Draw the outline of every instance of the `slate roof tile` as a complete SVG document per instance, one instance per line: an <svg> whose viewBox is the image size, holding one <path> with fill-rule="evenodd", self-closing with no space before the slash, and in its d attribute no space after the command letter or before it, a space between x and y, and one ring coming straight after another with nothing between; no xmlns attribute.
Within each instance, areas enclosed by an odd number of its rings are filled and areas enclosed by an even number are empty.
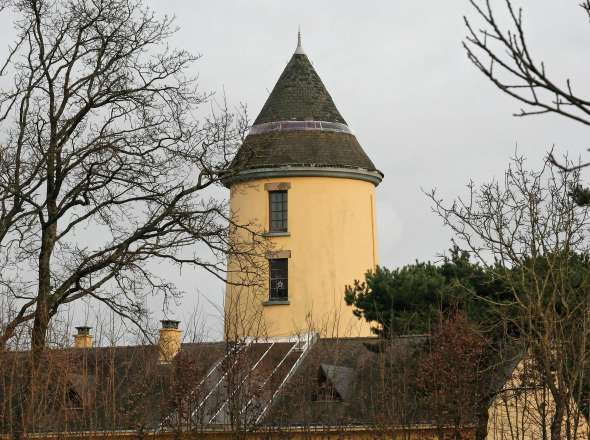
<svg viewBox="0 0 590 440"><path fill-rule="evenodd" d="M405 426L430 422L432 418L422 404L420 395L405 385L403 372L416 366L412 362L413 355L424 346L425 337L411 336L385 342L372 338L319 339L305 352L299 350L295 342L262 342L234 345L222 342L183 344L181 351L169 365L158 363L158 346L113 347L103 348L51 350L46 353L40 378L43 386L37 414L27 432L60 432L175 429L179 426L195 429L227 429L230 419L230 408L237 410L246 426L267 429L274 427L374 425L385 416L388 422ZM22 388L28 374L26 365L28 353L3 353L0 357L0 434L11 433L14 423L16 405L22 398ZM493 387L500 388L513 371L514 363L497 366L490 371ZM317 399L321 372L337 392L338 399ZM68 403L68 391L72 389L79 395L81 404L74 407Z"/></svg>
<svg viewBox="0 0 590 440"><path fill-rule="evenodd" d="M324 167L328 166L348 168L360 168L370 171L376 171L376 167L363 150L355 136L351 134L322 131L290 131L288 132L273 132L251 135L246 138L236 157L234 165L240 169L247 169L284 166L311 166Z"/></svg>
<svg viewBox="0 0 590 440"><path fill-rule="evenodd" d="M254 123L255 125L270 122L294 120L302 121L309 120L346 123L336 107L331 97L308 58L306 54L294 54L285 68Z"/></svg>

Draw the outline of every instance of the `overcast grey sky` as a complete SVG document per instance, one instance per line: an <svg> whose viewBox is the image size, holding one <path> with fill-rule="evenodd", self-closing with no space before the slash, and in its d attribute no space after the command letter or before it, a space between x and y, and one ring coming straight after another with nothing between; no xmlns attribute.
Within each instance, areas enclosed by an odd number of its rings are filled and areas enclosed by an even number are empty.
<svg viewBox="0 0 590 440"><path fill-rule="evenodd" d="M417 259L433 259L450 246L450 236L430 210L430 204L420 189L437 188L446 198L464 194L468 180L485 181L501 176L515 148L530 159L531 167L538 166L546 152L554 144L574 157L588 149L587 128L554 116L523 119L511 116L520 109L520 104L501 94L469 63L460 44L464 36L463 14L473 15L466 0L432 1L303 1L289 2L273 0L221 1L151 0L158 11L176 15L180 29L175 41L178 45L204 55L197 67L203 88L226 92L230 102L247 102L252 118L256 116L295 48L297 27L301 25L304 47L342 114L356 134L362 146L385 176L377 191L379 237L381 264L392 267L410 263ZM523 2L526 23L535 57L544 59L550 72L562 77L569 75L579 90L588 90L590 27L576 0L536 0ZM193 280L201 293L220 305L222 287L195 273ZM210 315L210 324L219 329L219 320ZM500 8L504 1L495 1Z"/></svg>
<svg viewBox="0 0 590 440"><path fill-rule="evenodd" d="M446 197L461 195L470 179L481 182L501 176L517 145L519 152L529 158L531 167L538 166L546 152L554 144L576 158L589 147L586 127L552 116L524 119L511 117L521 106L494 88L468 61L461 46L464 35L463 14L473 15L467 0L427 1L405 0L362 1L196 0L149 0L157 13L175 15L180 29L173 44L204 56L193 68L199 73L201 89L225 92L230 103L246 102L253 120L295 49L297 28L301 25L304 48L345 119L370 157L386 176L377 191L379 240L381 264L391 267L434 258L450 246L450 235L431 212L429 202L421 191L436 188ZM586 91L590 97L589 70L590 24L575 0L531 0L522 2L534 57L545 60L549 73L562 78L571 77L577 90ZM182 320L199 304L211 338L220 338L223 285L205 274L186 272L169 274L189 293L172 314ZM10 37L9 29L0 29L0 37ZM158 318L158 302L153 300L154 317ZM227 197L229 191L219 189L220 196ZM494 0L500 9L504 0Z"/></svg>

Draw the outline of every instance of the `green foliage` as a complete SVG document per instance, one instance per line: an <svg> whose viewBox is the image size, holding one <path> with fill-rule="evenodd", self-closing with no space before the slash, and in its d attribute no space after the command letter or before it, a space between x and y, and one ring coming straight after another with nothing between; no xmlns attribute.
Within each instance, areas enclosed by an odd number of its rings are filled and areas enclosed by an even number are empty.
<svg viewBox="0 0 590 440"><path fill-rule="evenodd" d="M454 247L439 265L429 262L419 262L392 270L382 267L367 272L364 281L355 280L353 286L345 286L345 301L354 307L353 313L358 317L374 324L373 332L382 337L390 337L395 335L429 333L441 317L459 311L472 322L476 323L494 339L540 332L546 323L536 320L536 316L544 316L550 311L562 319L575 324L582 318L574 315L586 309L583 305L587 302L590 289L590 256L576 253L552 254L525 259L518 267L509 268L501 267L485 268L471 261L467 253Z"/></svg>
<svg viewBox="0 0 590 440"><path fill-rule="evenodd" d="M584 187L578 184L571 192L570 194L575 202L580 206L586 206L590 205L590 188Z"/></svg>
<svg viewBox="0 0 590 440"><path fill-rule="evenodd" d="M373 332L382 337L390 337L394 335L428 333L440 315L460 310L476 322L493 321L493 312L487 304L486 299L502 302L507 295L507 291L503 284L495 278L491 272L470 261L469 254L454 247L440 265L429 262L419 262L392 270L380 266L373 271L368 271L365 276L365 281L356 280L352 286L346 286L345 299L348 305L354 306L354 314L358 317L379 325L372 328Z"/></svg>
<svg viewBox="0 0 590 440"><path fill-rule="evenodd" d="M358 317L370 322L380 323L379 327L371 328L375 333L381 336L387 337L393 334L406 333L423 333L429 328L431 319L438 308L440 287L444 284L444 279L432 263L418 263L393 270L378 266L374 271L367 271L364 282L355 279L353 286L346 286L345 297L347 304L355 307L353 313Z"/></svg>

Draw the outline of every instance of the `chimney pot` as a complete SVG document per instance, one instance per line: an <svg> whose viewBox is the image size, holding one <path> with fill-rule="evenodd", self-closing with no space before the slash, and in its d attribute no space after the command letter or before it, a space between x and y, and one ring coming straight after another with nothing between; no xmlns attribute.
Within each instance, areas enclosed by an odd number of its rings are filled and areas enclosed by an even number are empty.
<svg viewBox="0 0 590 440"><path fill-rule="evenodd" d="M180 321L176 320L161 320L162 328L165 329L178 329L178 328Z"/></svg>
<svg viewBox="0 0 590 440"><path fill-rule="evenodd" d="M77 333L74 337L74 344L75 348L91 348L93 345L93 337L90 333L92 327L86 326L76 326Z"/></svg>
<svg viewBox="0 0 590 440"><path fill-rule="evenodd" d="M159 347L160 355L159 357L160 363L170 363L180 350L182 331L178 329L180 321L174 320L161 320L162 327L160 331Z"/></svg>

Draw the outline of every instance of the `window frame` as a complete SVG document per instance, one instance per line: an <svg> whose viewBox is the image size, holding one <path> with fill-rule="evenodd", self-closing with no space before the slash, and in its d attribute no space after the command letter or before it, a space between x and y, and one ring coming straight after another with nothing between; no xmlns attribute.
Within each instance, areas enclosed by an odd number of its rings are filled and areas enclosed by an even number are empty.
<svg viewBox="0 0 590 440"><path fill-rule="evenodd" d="M268 204L269 220L268 225L270 233L284 233L288 232L288 190L284 189L279 189L275 190L268 190ZM279 202L273 201L273 196L278 194L282 194L282 198ZM274 212L281 213L281 219L276 221L273 217ZM281 208L279 211L273 210L273 204L276 204L280 202ZM281 222L281 226L275 228L274 223L277 222Z"/></svg>
<svg viewBox="0 0 590 440"><path fill-rule="evenodd" d="M269 274L268 297L268 302L285 302L289 301L289 258L268 258L269 266ZM273 281L278 281L276 280L281 280L285 282L285 288L284 286L285 296L278 296L275 292L273 295ZM273 277L273 263L280 262L284 265L284 271L283 276L277 277ZM274 268L275 271L279 270L278 268Z"/></svg>

